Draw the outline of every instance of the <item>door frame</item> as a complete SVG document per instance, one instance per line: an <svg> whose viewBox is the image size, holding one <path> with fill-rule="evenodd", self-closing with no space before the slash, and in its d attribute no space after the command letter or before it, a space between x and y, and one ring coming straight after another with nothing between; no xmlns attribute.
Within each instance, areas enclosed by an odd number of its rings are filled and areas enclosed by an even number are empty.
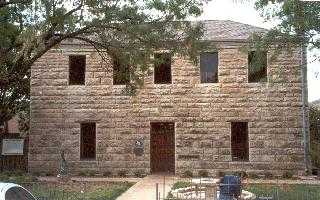
<svg viewBox="0 0 320 200"><path fill-rule="evenodd" d="M171 173L175 174L176 172L176 168L177 168L176 164L177 159L176 148L176 122L172 121L162 121L158 120L156 121L150 121L149 126L149 159L149 165L150 173L153 174L158 173L162 173L160 172L153 172L151 166L152 161L151 156L152 146L151 142L152 132L151 133L152 124L157 123L169 123L173 124L173 140L174 146L173 144L174 152L174 159L173 161L174 167L172 172L165 172L167 173Z"/></svg>

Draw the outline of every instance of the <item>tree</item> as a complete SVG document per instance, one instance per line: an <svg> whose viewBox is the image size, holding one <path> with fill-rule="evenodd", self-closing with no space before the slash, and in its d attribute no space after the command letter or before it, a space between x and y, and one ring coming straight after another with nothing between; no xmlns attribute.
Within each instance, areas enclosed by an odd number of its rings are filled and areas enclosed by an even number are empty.
<svg viewBox="0 0 320 200"><path fill-rule="evenodd" d="M277 22L279 23L265 35L263 37L263 41L266 46L275 44L279 47L283 47L290 48L290 45L300 44L302 43L312 49L315 48L320 50L320 15L319 17L320 9L320 2L312 1L290 0L256 0L256 7L261 13L265 18L265 20Z"/></svg>
<svg viewBox="0 0 320 200"><path fill-rule="evenodd" d="M201 46L198 41L202 34L202 26L185 21L186 17L201 15L202 7L206 0L143 0L139 1L129 0L110 0L106 1L96 0L0 0L0 62L1 66L0 73L0 124L9 119L27 104L28 106L29 94L30 70L33 63L50 49L69 39L77 39L90 44L104 57L106 53L113 58L121 58L123 64L130 65L130 72L133 78L133 84L129 85L131 89L141 82L141 74L147 73L150 56L154 50L167 49L172 52L179 50L180 54L188 55L194 61L196 57L196 49Z"/></svg>
<svg viewBox="0 0 320 200"><path fill-rule="evenodd" d="M319 106L315 105L311 105L310 108L309 112L310 124L310 129L311 147L311 151L310 151L312 162L314 166L320 169L320 153L319 155L320 149L320 111Z"/></svg>

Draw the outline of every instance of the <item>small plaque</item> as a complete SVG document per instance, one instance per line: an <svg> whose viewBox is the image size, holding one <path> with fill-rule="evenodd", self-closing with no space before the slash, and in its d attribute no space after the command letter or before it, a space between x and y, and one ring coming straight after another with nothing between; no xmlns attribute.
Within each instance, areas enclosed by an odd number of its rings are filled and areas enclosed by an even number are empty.
<svg viewBox="0 0 320 200"><path fill-rule="evenodd" d="M24 143L24 139L3 139L2 146L2 155L23 155Z"/></svg>
<svg viewBox="0 0 320 200"><path fill-rule="evenodd" d="M134 154L137 156L142 156L144 153L144 144L143 140L136 140L134 146Z"/></svg>

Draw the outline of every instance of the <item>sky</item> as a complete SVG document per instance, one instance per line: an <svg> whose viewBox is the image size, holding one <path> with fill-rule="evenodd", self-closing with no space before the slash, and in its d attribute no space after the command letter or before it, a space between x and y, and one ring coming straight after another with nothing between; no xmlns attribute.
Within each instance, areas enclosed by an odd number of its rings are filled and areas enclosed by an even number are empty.
<svg viewBox="0 0 320 200"><path fill-rule="evenodd" d="M226 20L230 20L244 23L260 27L267 28L272 28L276 23L269 21L265 21L263 17L260 16L259 12L255 10L254 5L254 1L246 0L248 1L241 1L231 0L213 0L206 5L205 5L203 14L196 20L211 20L215 19ZM308 51L308 95L309 103L320 98L320 60L314 61L314 55L320 55L320 50L316 51Z"/></svg>

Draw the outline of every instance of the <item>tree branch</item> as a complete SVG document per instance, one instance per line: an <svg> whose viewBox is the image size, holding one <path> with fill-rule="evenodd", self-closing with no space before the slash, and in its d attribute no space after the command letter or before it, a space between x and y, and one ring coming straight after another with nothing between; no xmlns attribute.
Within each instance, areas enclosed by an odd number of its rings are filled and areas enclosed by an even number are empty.
<svg viewBox="0 0 320 200"><path fill-rule="evenodd" d="M75 39L81 40L86 42L93 46L95 50L96 50L104 62L108 62L105 58L98 46L99 46L107 50L107 52L110 51L110 47L111 45L106 46L106 44L99 43L94 41L87 38L81 37L72 37Z"/></svg>
<svg viewBox="0 0 320 200"><path fill-rule="evenodd" d="M78 6L64 14L63 18L65 19L67 17L71 15L75 12L79 10L83 7L83 3L81 2L82 3L78 5Z"/></svg>
<svg viewBox="0 0 320 200"><path fill-rule="evenodd" d="M32 1L30 0L14 0L8 1L4 0L0 0L0 8L7 6L11 4L22 4L29 3Z"/></svg>

